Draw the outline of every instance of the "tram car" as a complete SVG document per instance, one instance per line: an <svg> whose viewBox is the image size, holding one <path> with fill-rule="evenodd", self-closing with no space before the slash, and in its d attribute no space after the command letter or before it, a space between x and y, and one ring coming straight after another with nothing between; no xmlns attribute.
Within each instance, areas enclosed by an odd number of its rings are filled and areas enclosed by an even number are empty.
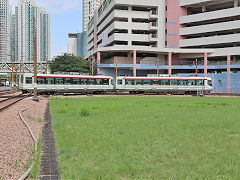
<svg viewBox="0 0 240 180"><path fill-rule="evenodd" d="M21 76L20 87L23 93L32 92L33 92L34 88L35 85L37 88L38 93L43 94L65 93L95 93L108 92L113 90L114 89L113 82L113 78L109 76L97 76L75 75L70 75L48 74L38 74L37 77L37 84L34 84L34 78L33 74L27 73L26 73Z"/></svg>
<svg viewBox="0 0 240 180"><path fill-rule="evenodd" d="M6 78L1 78L0 81L0 86L6 86L8 84L6 82L9 80Z"/></svg>
<svg viewBox="0 0 240 180"><path fill-rule="evenodd" d="M118 77L117 80L116 89L121 92L128 92L132 94L139 94L147 92L154 93L169 93L188 94L197 94L197 92L210 92L213 88L212 86L212 82L211 78L205 77L182 77L178 76L180 77Z"/></svg>

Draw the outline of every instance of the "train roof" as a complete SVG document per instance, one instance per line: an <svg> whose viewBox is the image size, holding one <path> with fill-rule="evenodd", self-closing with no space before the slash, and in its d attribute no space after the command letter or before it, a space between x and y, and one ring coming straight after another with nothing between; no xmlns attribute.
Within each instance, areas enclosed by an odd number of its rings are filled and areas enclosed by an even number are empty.
<svg viewBox="0 0 240 180"><path fill-rule="evenodd" d="M53 77L68 78L76 78L74 77L79 78L79 77L86 78L94 78L98 79L99 78L104 79L102 78L111 79L113 78L110 76L99 76L83 75L75 75L59 74L37 74L38 77ZM24 73L24 76L32 76L35 74L31 73Z"/></svg>
<svg viewBox="0 0 240 180"><path fill-rule="evenodd" d="M209 80L212 78L208 77L198 77L194 76L186 77L178 77L180 76L173 77L175 76L171 77L135 77L125 76L123 77L118 77L118 79L134 80L159 80L157 79L162 80L160 79L175 80L183 79L186 80L195 80L202 79L200 80L205 79Z"/></svg>

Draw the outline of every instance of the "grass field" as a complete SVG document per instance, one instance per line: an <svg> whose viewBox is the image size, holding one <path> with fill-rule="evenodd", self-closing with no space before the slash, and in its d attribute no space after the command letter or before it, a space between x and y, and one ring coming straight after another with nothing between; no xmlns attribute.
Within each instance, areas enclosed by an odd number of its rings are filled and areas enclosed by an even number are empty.
<svg viewBox="0 0 240 180"><path fill-rule="evenodd" d="M240 179L240 98L210 98L176 97L88 97L90 98L70 99L55 98L50 101L52 117L60 163L62 179Z"/></svg>

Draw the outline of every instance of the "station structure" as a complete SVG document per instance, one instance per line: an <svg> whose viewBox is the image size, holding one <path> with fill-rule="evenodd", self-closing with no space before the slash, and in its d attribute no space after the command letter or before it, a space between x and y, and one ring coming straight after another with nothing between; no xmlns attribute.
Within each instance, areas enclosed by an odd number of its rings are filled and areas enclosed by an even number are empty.
<svg viewBox="0 0 240 180"><path fill-rule="evenodd" d="M125 75L134 76L146 76L149 74L179 74L186 76L196 73L201 76L208 76L213 78L215 91L240 92L240 6L240 1L236 0L135 0L105 0L95 11L94 15L88 24L87 53L86 59L92 60L93 64L97 64L97 75L101 74L115 76L116 67L119 76Z"/></svg>

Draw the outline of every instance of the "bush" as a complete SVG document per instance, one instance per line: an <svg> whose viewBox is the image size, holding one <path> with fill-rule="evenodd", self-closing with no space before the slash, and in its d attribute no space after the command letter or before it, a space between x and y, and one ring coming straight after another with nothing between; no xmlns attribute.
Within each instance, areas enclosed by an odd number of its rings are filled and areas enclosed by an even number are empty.
<svg viewBox="0 0 240 180"><path fill-rule="evenodd" d="M89 116L89 114L90 114L88 109L82 108L84 109L81 109L80 115L84 117Z"/></svg>

